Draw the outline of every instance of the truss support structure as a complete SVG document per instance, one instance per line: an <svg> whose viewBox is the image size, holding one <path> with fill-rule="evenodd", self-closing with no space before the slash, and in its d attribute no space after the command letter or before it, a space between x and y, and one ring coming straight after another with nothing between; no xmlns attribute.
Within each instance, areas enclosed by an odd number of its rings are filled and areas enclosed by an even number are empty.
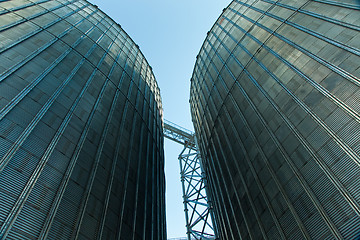
<svg viewBox="0 0 360 240"><path fill-rule="evenodd" d="M206 176L203 170L201 160L200 154L198 150L194 133L183 128L175 124L165 120L164 123L164 136L169 139L174 141L184 146L184 147L178 157L180 168L180 174L182 186L183 198L187 235L187 240L200 239L210 240L217 239L217 237L215 225L212 220L212 206L207 196L206 187Z"/></svg>

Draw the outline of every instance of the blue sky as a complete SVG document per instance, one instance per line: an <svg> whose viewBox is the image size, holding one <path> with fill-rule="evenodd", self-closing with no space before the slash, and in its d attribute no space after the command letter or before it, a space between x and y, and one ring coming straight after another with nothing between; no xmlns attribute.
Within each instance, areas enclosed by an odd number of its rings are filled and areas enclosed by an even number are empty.
<svg viewBox="0 0 360 240"><path fill-rule="evenodd" d="M223 10L231 1L226 0L134 0L89 0L96 5L122 26L122 27L139 46L152 68L160 88L164 112L164 118L190 130L193 129L190 113L189 98L190 81L196 57L205 38L207 33ZM186 236L179 168L177 156L182 149L180 145L165 139L165 164L166 180L167 228L168 238L181 237Z"/></svg>

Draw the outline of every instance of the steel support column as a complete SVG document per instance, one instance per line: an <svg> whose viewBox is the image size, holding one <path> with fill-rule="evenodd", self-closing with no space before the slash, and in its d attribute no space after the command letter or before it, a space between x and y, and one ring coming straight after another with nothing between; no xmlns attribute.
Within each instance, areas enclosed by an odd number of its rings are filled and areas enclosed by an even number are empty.
<svg viewBox="0 0 360 240"><path fill-rule="evenodd" d="M200 153L198 151L195 139L195 134L168 121L165 121L164 126L164 136L184 146L184 147L178 157L179 161L183 195L183 199L188 240L195 239L216 239L216 230L212 221L212 209L208 200L205 187L206 187L206 176L202 169Z"/></svg>

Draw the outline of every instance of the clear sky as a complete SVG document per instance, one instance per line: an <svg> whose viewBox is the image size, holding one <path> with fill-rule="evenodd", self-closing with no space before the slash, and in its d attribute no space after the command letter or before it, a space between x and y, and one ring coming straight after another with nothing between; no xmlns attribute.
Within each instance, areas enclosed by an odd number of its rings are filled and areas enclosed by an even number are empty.
<svg viewBox="0 0 360 240"><path fill-rule="evenodd" d="M112 0L89 0L96 5L122 26L122 27L138 45L152 67L160 89L164 111L164 118L190 130L193 130L190 113L189 98L190 81L196 57L205 38L207 33L220 15L222 11L231 1L226 0ZM168 238L182 237L186 236L179 168L177 157L183 147L179 145L166 139L165 144L166 184L167 230Z"/></svg>

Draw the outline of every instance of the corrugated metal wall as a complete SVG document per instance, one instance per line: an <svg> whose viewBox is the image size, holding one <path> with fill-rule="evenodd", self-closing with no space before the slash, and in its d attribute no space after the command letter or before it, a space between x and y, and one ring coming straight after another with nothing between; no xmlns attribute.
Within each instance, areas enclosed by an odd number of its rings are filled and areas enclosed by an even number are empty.
<svg viewBox="0 0 360 240"><path fill-rule="evenodd" d="M36 1L19 0L0 2L0 238L15 239L166 239L164 191L162 113L161 101L158 87L151 69L138 47L118 25L97 8L82 0Z"/></svg>
<svg viewBox="0 0 360 240"><path fill-rule="evenodd" d="M190 101L193 119L210 185L218 226L222 239L354 239L360 236L360 83L360 8L357 1L293 0L245 0L233 2L226 8L209 33L198 55L192 78Z"/></svg>

